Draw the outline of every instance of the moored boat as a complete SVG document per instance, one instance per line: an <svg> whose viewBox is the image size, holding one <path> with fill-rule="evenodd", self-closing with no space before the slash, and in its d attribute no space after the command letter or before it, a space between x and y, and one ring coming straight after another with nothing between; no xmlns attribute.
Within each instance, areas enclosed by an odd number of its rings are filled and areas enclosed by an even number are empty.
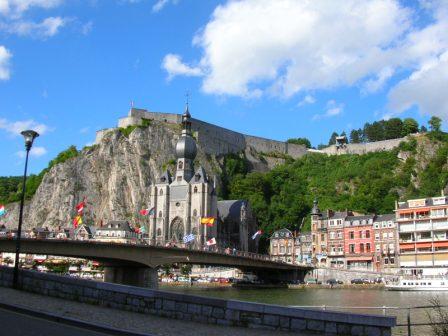
<svg viewBox="0 0 448 336"><path fill-rule="evenodd" d="M388 290L401 291L448 291L448 278L444 278L440 277L441 278L426 278L412 279L400 278L397 282L388 284L384 287Z"/></svg>

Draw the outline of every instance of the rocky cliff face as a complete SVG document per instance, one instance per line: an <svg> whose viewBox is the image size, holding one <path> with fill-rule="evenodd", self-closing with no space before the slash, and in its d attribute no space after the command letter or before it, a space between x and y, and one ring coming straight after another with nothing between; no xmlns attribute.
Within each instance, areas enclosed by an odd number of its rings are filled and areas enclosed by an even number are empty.
<svg viewBox="0 0 448 336"><path fill-rule="evenodd" d="M47 173L32 200L26 204L24 215L24 228L45 227L66 227L71 225L71 221L75 214L75 205L86 197L88 205L84 214L84 223L99 225L102 220L105 224L108 220L121 219L142 220L138 215L138 210L149 206L149 187L165 167L172 170L175 157L175 145L180 134L180 126L157 122L153 122L149 127L136 127L127 137L118 129L112 130L106 134L100 143L82 151L80 155L54 167ZM203 165L210 176L219 176L224 158L204 154L204 144L199 143L195 167ZM8 215L1 219L0 223L12 228L16 228L18 221L18 203L7 205ZM259 161L256 155L251 155L250 160L253 167L260 170L268 170L268 163Z"/></svg>

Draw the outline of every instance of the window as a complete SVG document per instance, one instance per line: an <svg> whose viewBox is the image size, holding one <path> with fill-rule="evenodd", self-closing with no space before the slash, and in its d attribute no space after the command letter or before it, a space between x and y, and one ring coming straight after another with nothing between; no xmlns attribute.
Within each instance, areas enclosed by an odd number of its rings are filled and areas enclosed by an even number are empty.
<svg viewBox="0 0 448 336"><path fill-rule="evenodd" d="M376 246L376 252L380 252L381 250L381 245L379 244L374 245Z"/></svg>
<svg viewBox="0 0 448 336"><path fill-rule="evenodd" d="M387 222L383 221L381 224L382 229L383 228L386 228L387 226Z"/></svg>
<svg viewBox="0 0 448 336"><path fill-rule="evenodd" d="M391 228L395 225L394 224L393 221L389 221L388 223L388 227Z"/></svg>
<svg viewBox="0 0 448 336"><path fill-rule="evenodd" d="M349 247L349 252L351 253L355 253L355 244L350 244Z"/></svg>
<svg viewBox="0 0 448 336"><path fill-rule="evenodd" d="M388 232L383 232L382 237L384 238L382 239L387 239L388 234L386 233Z"/></svg>
<svg viewBox="0 0 448 336"><path fill-rule="evenodd" d="M334 232L330 232L330 239L335 239L335 237L336 233Z"/></svg>
<svg viewBox="0 0 448 336"><path fill-rule="evenodd" d="M359 231L359 238L363 238L363 231Z"/></svg>
<svg viewBox="0 0 448 336"><path fill-rule="evenodd" d="M162 211L159 211L159 213L158 217L161 218L162 216Z"/></svg>
<svg viewBox="0 0 448 336"><path fill-rule="evenodd" d="M340 239L344 238L343 237L343 233L344 232L340 231L337 233L337 237Z"/></svg>
<svg viewBox="0 0 448 336"><path fill-rule="evenodd" d="M194 193L197 193L198 191L198 189L196 185L194 188Z"/></svg>
<svg viewBox="0 0 448 336"><path fill-rule="evenodd" d="M163 190L161 188L159 194L161 197L163 194Z"/></svg>
<svg viewBox="0 0 448 336"><path fill-rule="evenodd" d="M370 238L370 230L366 230L365 237L366 238Z"/></svg>
<svg viewBox="0 0 448 336"><path fill-rule="evenodd" d="M354 239L354 233L355 232L351 231L349 233L349 239Z"/></svg>
<svg viewBox="0 0 448 336"><path fill-rule="evenodd" d="M379 233L375 233L375 240L379 240L380 238L380 234Z"/></svg>
<svg viewBox="0 0 448 336"><path fill-rule="evenodd" d="M364 253L364 245L362 242L360 245L360 253Z"/></svg>
<svg viewBox="0 0 448 336"><path fill-rule="evenodd" d="M325 234L321 234L321 241L324 242L325 240Z"/></svg>
<svg viewBox="0 0 448 336"><path fill-rule="evenodd" d="M387 258L388 257L384 258L384 264L388 264L389 263L389 259Z"/></svg>
<svg viewBox="0 0 448 336"><path fill-rule="evenodd" d="M376 256L376 261L379 262L380 260L380 256L378 256L380 255Z"/></svg>
<svg viewBox="0 0 448 336"><path fill-rule="evenodd" d="M371 248L370 243L367 243L366 246L366 252L371 252Z"/></svg>
<svg viewBox="0 0 448 336"><path fill-rule="evenodd" d="M395 262L394 257L391 257L390 260L390 264L394 264Z"/></svg>
<svg viewBox="0 0 448 336"><path fill-rule="evenodd" d="M177 181L182 181L182 176L177 176Z"/></svg>
<svg viewBox="0 0 448 336"><path fill-rule="evenodd" d="M280 247L280 254L285 254L285 247L286 246L282 245Z"/></svg>
<svg viewBox="0 0 448 336"><path fill-rule="evenodd" d="M391 231L391 233L390 231L388 235L389 239L393 239L394 237L394 232Z"/></svg>
<svg viewBox="0 0 448 336"><path fill-rule="evenodd" d="M179 161L178 165L178 169L183 169L183 162L181 161Z"/></svg>
<svg viewBox="0 0 448 336"><path fill-rule="evenodd" d="M197 215L197 211L195 208L193 211L193 216L196 217Z"/></svg>
<svg viewBox="0 0 448 336"><path fill-rule="evenodd" d="M377 229L379 228L379 223L374 223L374 228Z"/></svg>

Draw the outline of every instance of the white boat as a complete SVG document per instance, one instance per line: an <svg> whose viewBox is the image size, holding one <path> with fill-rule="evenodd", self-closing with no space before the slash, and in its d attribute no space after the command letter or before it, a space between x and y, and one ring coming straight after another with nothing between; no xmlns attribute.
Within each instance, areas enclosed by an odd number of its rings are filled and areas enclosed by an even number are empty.
<svg viewBox="0 0 448 336"><path fill-rule="evenodd" d="M440 277L436 278L427 278L411 279L407 279L403 278L398 280L398 282L389 284L385 286L387 290L400 291L448 291L448 278L443 278Z"/></svg>

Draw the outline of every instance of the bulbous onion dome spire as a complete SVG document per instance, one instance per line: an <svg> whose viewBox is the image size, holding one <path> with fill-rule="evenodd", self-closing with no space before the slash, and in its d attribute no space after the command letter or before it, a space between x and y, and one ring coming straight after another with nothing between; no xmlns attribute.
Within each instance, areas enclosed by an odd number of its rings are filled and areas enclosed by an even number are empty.
<svg viewBox="0 0 448 336"><path fill-rule="evenodd" d="M316 199L314 199L313 206L311 213L311 215L319 215L321 214L320 210L318 206L318 200Z"/></svg>
<svg viewBox="0 0 448 336"><path fill-rule="evenodd" d="M188 103L184 113L182 116L182 123L183 127L182 134L176 145L176 155L178 159L183 158L193 160L195 159L197 153L196 140L192 137L191 132L191 116L189 110Z"/></svg>

